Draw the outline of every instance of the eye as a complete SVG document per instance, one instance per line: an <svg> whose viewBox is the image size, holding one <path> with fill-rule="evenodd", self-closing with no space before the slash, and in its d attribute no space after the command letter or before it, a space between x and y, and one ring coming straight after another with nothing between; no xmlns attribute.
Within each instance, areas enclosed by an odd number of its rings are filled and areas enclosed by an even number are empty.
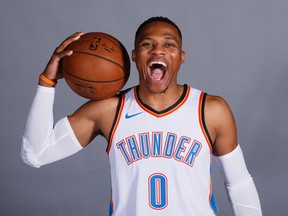
<svg viewBox="0 0 288 216"><path fill-rule="evenodd" d="M177 46L173 43L165 43L165 47L170 48L175 47Z"/></svg>
<svg viewBox="0 0 288 216"><path fill-rule="evenodd" d="M144 47L152 47L153 45L153 43L151 42L145 42L141 43L141 46Z"/></svg>

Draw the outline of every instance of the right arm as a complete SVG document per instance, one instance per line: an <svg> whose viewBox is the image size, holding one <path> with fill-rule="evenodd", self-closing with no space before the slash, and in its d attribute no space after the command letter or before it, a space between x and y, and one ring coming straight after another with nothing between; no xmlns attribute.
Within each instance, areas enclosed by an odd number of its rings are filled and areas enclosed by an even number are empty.
<svg viewBox="0 0 288 216"><path fill-rule="evenodd" d="M25 131L23 137L21 156L24 162L31 166L39 168L41 166L67 157L79 151L86 146L101 132L106 138L108 140L113 122L119 99L115 97L100 101L89 101L82 106L73 114L60 120L53 127L53 105L55 90L54 88L44 87L39 85L28 115Z"/></svg>
<svg viewBox="0 0 288 216"><path fill-rule="evenodd" d="M66 117L62 119L56 123L54 128L53 113L53 104L55 91L54 88L44 87L39 85L28 115L25 131L23 137L21 155L24 162L31 166L39 168L40 166L56 161L73 154L77 152L82 149L82 147L76 138Z"/></svg>
<svg viewBox="0 0 288 216"><path fill-rule="evenodd" d="M63 118L54 125L53 116L53 108L55 89L48 80L39 79L37 91L31 106L28 116L25 131L23 137L21 156L24 162L34 167L38 167L61 159L77 152L87 145L96 135L101 128L97 126L100 119L101 111L101 106L96 104L103 104L104 102L99 103L93 102L89 102L81 107L71 116ZM80 38L83 33L75 33L62 42L59 47L56 48L45 69L42 74L53 83L62 77L60 65L60 61L64 56L68 56L74 53L70 50L65 50L68 44ZM95 112L99 108L99 113Z"/></svg>

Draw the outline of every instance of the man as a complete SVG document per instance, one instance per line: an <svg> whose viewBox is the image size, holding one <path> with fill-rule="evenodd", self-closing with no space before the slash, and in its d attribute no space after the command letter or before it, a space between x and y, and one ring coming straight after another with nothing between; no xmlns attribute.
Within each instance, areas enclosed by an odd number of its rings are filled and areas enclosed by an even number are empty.
<svg viewBox="0 0 288 216"><path fill-rule="evenodd" d="M191 215L204 216L217 215L217 210L213 194L210 172L211 166L211 155L214 155L216 160L223 175L230 200L235 215L244 216L255 216L262 215L259 198L252 178L247 170L242 153L237 141L237 134L236 125L231 111L225 100L217 96L212 96L186 85L177 84L177 78L180 67L185 59L185 54L182 48L182 37L180 29L171 20L161 17L152 17L139 26L135 36L135 48L132 52L132 59L135 63L139 74L139 85L108 99L97 101L90 101L83 105L73 114L60 120L53 129L53 101L56 82L62 76L59 63L62 58L73 54L72 50L65 50L68 44L80 38L83 33L75 33L64 41L56 49L39 80L39 86L28 117L26 129L23 139L22 157L25 162L36 167L58 160L73 154L89 144L98 134L102 134L107 140L108 144L107 151L110 160L112 193L110 215L138 216L143 215Z"/></svg>

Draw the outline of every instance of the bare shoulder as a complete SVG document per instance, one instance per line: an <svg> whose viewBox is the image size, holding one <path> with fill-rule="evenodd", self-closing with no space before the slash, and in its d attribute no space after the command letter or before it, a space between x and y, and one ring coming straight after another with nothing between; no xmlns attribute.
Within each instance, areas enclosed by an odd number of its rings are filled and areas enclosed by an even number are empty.
<svg viewBox="0 0 288 216"><path fill-rule="evenodd" d="M205 103L205 121L210 135L213 142L213 153L216 155L223 155L230 152L236 147L238 142L237 139L237 130L235 120L232 112L226 100L219 96L207 95Z"/></svg>
<svg viewBox="0 0 288 216"><path fill-rule="evenodd" d="M220 117L224 115L226 115L232 113L230 108L228 104L225 99L219 96L211 95L207 95L205 103L206 113L209 114L213 115L213 117ZM219 115L221 116L218 116Z"/></svg>

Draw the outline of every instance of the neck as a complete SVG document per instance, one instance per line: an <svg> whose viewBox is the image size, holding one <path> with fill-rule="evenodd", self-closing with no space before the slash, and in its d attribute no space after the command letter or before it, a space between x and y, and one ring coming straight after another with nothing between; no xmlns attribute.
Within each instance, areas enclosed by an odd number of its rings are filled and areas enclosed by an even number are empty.
<svg viewBox="0 0 288 216"><path fill-rule="evenodd" d="M148 106L157 111L162 111L170 107L176 103L182 95L184 88L182 85L176 85L173 87L167 88L164 92L158 93L154 93L145 88L144 88L140 85L138 89L138 96L142 102L146 104Z"/></svg>

